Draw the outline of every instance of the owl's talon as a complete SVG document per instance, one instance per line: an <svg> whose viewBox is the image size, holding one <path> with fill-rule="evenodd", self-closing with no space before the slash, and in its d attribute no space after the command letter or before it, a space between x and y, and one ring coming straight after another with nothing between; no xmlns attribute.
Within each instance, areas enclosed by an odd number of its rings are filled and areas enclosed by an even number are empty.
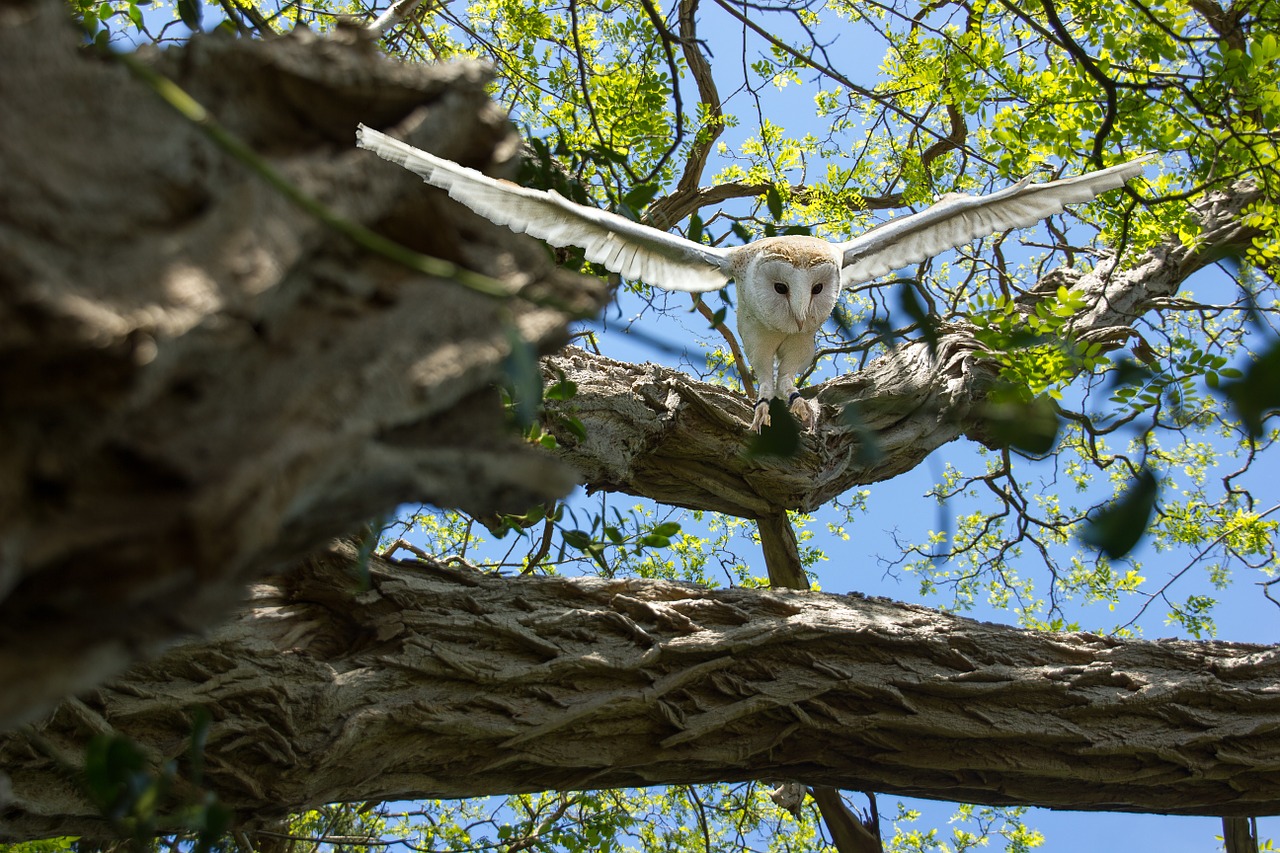
<svg viewBox="0 0 1280 853"><path fill-rule="evenodd" d="M806 429L812 431L817 425L817 414L816 405L804 399L798 391L792 393L788 399L789 409Z"/></svg>
<svg viewBox="0 0 1280 853"><path fill-rule="evenodd" d="M755 403L753 418L750 429L758 434L764 426L768 426L771 422L769 412L768 399L761 398Z"/></svg>

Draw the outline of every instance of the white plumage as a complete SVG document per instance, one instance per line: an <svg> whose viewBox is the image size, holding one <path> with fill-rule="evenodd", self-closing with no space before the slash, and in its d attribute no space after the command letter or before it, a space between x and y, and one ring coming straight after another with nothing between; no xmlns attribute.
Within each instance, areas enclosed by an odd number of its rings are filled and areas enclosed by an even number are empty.
<svg viewBox="0 0 1280 853"><path fill-rule="evenodd" d="M1029 225L1122 184L1139 173L1153 155L1076 177L1040 184L1025 180L989 196L948 193L925 211L889 221L847 242L835 243L804 236L772 237L729 249L706 246L599 209L574 204L556 193L520 187L434 156L360 124L356 144L410 170L489 220L557 246L575 245L583 249L587 259L623 276L668 290L698 292L720 289L733 279L738 288L738 328L746 356L758 376L759 392L752 429L768 424L768 400L782 397L807 426L813 427L817 415L795 390L795 377L813 361L816 333L835 307L840 288L867 281L992 233Z"/></svg>

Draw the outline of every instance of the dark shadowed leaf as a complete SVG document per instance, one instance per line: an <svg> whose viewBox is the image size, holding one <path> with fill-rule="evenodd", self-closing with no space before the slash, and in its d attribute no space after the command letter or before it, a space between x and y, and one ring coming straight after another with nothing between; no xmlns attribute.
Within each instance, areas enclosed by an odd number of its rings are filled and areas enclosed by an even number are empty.
<svg viewBox="0 0 1280 853"><path fill-rule="evenodd" d="M921 303L914 287L910 285L903 285L899 290L899 303L902 310L918 327L931 355L936 355L938 332L936 319L925 308Z"/></svg>
<svg viewBox="0 0 1280 853"><path fill-rule="evenodd" d="M1157 480L1150 470L1143 468L1122 495L1094 514L1087 522L1080 534L1080 541L1099 550L1112 559L1120 558L1129 552L1141 539L1145 533L1154 508L1158 492Z"/></svg>
<svg viewBox="0 0 1280 853"><path fill-rule="evenodd" d="M781 219L783 214L783 204L781 196L776 186L771 184L766 193L766 198L767 204L771 217L775 222Z"/></svg>
<svg viewBox="0 0 1280 853"><path fill-rule="evenodd" d="M182 23L194 32L200 30L203 16L203 0L178 0L177 7Z"/></svg>
<svg viewBox="0 0 1280 853"><path fill-rule="evenodd" d="M1028 401L1021 398L1010 389L996 389L983 409L987 435L997 447L1016 449L1033 455L1042 455L1054 450L1060 424L1056 408L1048 395L1041 395Z"/></svg>
<svg viewBox="0 0 1280 853"><path fill-rule="evenodd" d="M702 242L702 238L704 231L703 220L696 214L692 214L689 220L688 230L686 236L691 241L697 243Z"/></svg>
<svg viewBox="0 0 1280 853"><path fill-rule="evenodd" d="M862 414L862 403L855 401L844 406L839 417L840 422L851 430L857 436L858 441L855 453L855 461L861 465L872 465L882 460L885 455L881 447L877 434L867 424Z"/></svg>
<svg viewBox="0 0 1280 853"><path fill-rule="evenodd" d="M513 326L506 329L510 351L504 363L504 371L512 401L512 409L517 422L522 429L528 428L536 419L542 404L542 379L536 354L529 343L521 338Z"/></svg>
<svg viewBox="0 0 1280 853"><path fill-rule="evenodd" d="M1248 365L1243 372L1243 377L1235 381L1221 382L1219 390L1228 398L1252 437L1259 438L1264 434L1264 418L1269 414L1280 410L1280 342L1276 342L1255 361ZM1228 370L1223 370L1222 375L1229 376Z"/></svg>
<svg viewBox="0 0 1280 853"><path fill-rule="evenodd" d="M778 457L792 457L798 453L800 446L800 424L781 399L774 398L768 402L771 423L763 428L758 435L753 436L748 446L747 453L749 457L773 456Z"/></svg>
<svg viewBox="0 0 1280 853"><path fill-rule="evenodd" d="M591 537L583 531L579 530L566 530L562 535L565 543L574 548L580 550L584 550L590 546L592 542Z"/></svg>

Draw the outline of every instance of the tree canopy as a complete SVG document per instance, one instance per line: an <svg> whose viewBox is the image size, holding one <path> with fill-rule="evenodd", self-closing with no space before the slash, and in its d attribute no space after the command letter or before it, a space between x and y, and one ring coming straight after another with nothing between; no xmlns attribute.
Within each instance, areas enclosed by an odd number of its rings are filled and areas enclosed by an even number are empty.
<svg viewBox="0 0 1280 853"><path fill-rule="evenodd" d="M1222 591L1250 586L1275 605L1277 510L1271 486L1280 380L1275 277L1280 251L1280 6L1272 2L739 3L729 0L366 4L179 0L172 11L132 0L70 1L85 44L46 78L113 100L126 119L75 169L76 140L41 151L57 192L6 162L18 190L1 217L15 291L7 388L34 412L5 458L16 485L3 497L27 546L7 601L6 667L40 685L40 700L3 706L10 723L197 627L216 626L0 740L12 794L0 835L9 840L133 833L267 850L314 838L347 847L398 837L420 849L967 849L999 836L1011 851L1038 845L1025 806L1246 816L1275 813L1274 648L1215 642ZM1073 174L1158 152L1142 180L1020 232L997 235L844 293L807 381L823 419L811 435L783 422L756 438L747 433L752 382L732 331L733 289L695 299L608 277L571 251L547 252L474 218L393 168L349 149L357 120L404 135L448 157L721 246L784 232L843 238L951 192L988 192L1031 174ZM877 556L859 547L872 485L913 471L941 447L957 448L913 511L941 521ZM105 185L83 265L49 287L61 199L118 155L131 182ZM1006 610L1002 630L915 607L758 588L860 587L851 566L879 558L937 610ZM875 792L966 802L951 834L878 809ZM84 273L120 253L143 284L107 322ZM34 127L26 154L54 135L18 82L0 88ZM119 604L85 621L95 657L62 631L91 596ZM111 233L111 205L127 188L154 203ZM65 423L52 415L93 378L92 412ZM115 512L108 495L148 489L150 514ZM6 45L30 40L31 19L5 12ZM1160 623L1202 643L1142 640ZM1246 849L1249 827L1226 822L1227 849ZM870 793L868 814L857 814L836 789ZM164 126L146 153L123 157L148 128ZM324 544L366 522L354 546ZM218 616L255 579L233 619ZM428 504L377 519L404 499ZM174 239L148 244L143 224Z"/></svg>

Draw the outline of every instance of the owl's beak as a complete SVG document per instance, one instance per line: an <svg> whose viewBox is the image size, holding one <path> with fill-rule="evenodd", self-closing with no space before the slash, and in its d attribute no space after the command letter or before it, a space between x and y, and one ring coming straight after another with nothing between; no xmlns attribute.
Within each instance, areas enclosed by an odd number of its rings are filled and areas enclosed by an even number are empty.
<svg viewBox="0 0 1280 853"><path fill-rule="evenodd" d="M798 306L791 303L790 308L797 325L797 332L803 332L804 319L807 312L807 305L802 305Z"/></svg>

